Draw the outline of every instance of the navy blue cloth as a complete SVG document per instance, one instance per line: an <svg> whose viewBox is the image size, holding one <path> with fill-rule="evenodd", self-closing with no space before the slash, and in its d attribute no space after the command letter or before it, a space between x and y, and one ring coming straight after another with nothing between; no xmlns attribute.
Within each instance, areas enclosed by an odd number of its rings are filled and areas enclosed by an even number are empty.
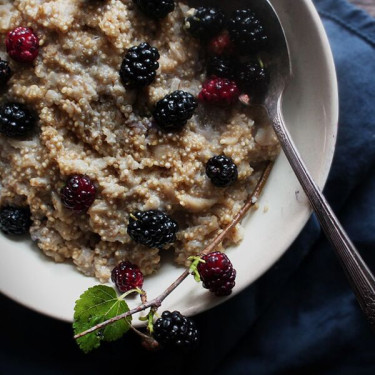
<svg viewBox="0 0 375 375"><path fill-rule="evenodd" d="M201 331L201 346L194 356L171 356L168 352L149 353L141 349L137 338L132 332L116 343L105 343L99 350L87 355L81 353L72 339L72 331L70 325L39 315L20 306L4 297L0 297L1 309L0 374L70 374L129 373L132 364L138 368L138 373L171 374L208 374L229 375L254 374L258 375L307 374L375 375L375 339L356 302L337 260L322 234L316 219L312 216L302 233L281 260L255 283L227 303L195 317ZM350 236L371 268L375 270L375 20L343 0L315 0L325 25L333 50L338 74L340 95L340 124L336 154L325 193Z"/></svg>

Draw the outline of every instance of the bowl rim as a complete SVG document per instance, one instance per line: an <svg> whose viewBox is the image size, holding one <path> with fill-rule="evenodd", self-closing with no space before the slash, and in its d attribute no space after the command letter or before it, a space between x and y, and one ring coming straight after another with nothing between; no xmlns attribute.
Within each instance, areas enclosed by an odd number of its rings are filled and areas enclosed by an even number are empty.
<svg viewBox="0 0 375 375"><path fill-rule="evenodd" d="M332 128L335 136L337 133L338 115L339 111L338 88L335 65L332 52L325 29L312 0L302 0L301 3L305 5L309 13L313 19L313 22L317 29L323 56L325 57L324 61L328 74L327 90L331 98L328 116L331 120ZM258 269L251 282L238 282L234 293L227 297L222 299L218 299L192 306L182 311L187 315L194 315L201 312L206 311L226 301L236 295L251 284L263 274L284 254L303 228L311 214L311 210L306 210L298 228L288 237L287 246L281 250L267 265ZM70 319L60 311L47 311L38 305L32 304L20 296L9 293L0 283L0 291L6 296L10 298L14 301L32 310L53 318L68 322L72 322L73 314L73 310ZM329 143L329 148L325 157L324 162L319 171L319 175L315 180L321 189L326 183L332 162L336 143L336 135ZM143 323L134 321L134 326L138 326ZM280 0L269 0L272 5Z"/></svg>

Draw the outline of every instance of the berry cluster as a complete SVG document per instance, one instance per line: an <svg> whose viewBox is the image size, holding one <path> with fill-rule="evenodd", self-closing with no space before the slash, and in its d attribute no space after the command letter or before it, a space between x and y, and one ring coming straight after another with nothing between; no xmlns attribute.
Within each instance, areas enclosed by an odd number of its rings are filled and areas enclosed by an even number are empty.
<svg viewBox="0 0 375 375"><path fill-rule="evenodd" d="M210 56L207 62L207 80L203 84L198 98L202 103L224 107L236 104L241 92L258 97L266 92L269 81L268 73L261 60L257 58L259 53L268 48L269 39L262 23L251 9L238 10L229 18L218 8L200 6L185 21L185 27L191 35L203 41L208 49ZM130 215L127 232L132 240L145 246L159 249L177 240L178 223L164 212L157 210L137 211ZM124 57L119 71L120 79L126 89L141 89L155 82L160 56L158 50L144 42L128 49ZM156 103L152 113L154 120L160 129L167 132L181 130L192 117L198 105L197 99L187 91L178 90L167 95ZM197 328L192 320L177 311L164 311L159 319L153 324L153 337L164 347L190 348L196 346L199 336ZM235 285L236 271L227 256L219 251L202 256L196 268L204 287L218 296L228 296ZM0 105L0 133L11 138L21 138L31 135L36 126L37 118L31 109L20 103L11 102ZM78 213L85 213L92 205L96 197L97 190L92 180L87 175L77 174L69 177L60 191L61 202L67 208ZM31 63L37 58L39 51L39 38L30 27L18 27L8 33L5 40L6 48L9 56L18 63ZM223 188L234 184L238 178L237 166L232 159L224 155L215 155L206 162L206 175L215 186ZM0 209L0 230L7 234L20 235L28 232L32 223L30 208L7 206ZM144 277L139 267L124 259L111 271L111 279L120 293L143 288ZM164 18L175 9L175 0L132 0L139 12L150 18L157 20ZM11 77L12 71L8 62L0 59L0 85L5 86Z"/></svg>
<svg viewBox="0 0 375 375"><path fill-rule="evenodd" d="M193 36L205 41L209 40L207 44L207 49L212 56L208 59L207 68L207 81L203 84L201 93L198 97L203 103L224 106L236 103L240 92L250 95L256 100L262 100L269 82L268 74L263 65L255 56L267 48L269 38L261 22L255 13L251 9L236 10L228 20L219 8L199 7L185 20L185 27Z"/></svg>

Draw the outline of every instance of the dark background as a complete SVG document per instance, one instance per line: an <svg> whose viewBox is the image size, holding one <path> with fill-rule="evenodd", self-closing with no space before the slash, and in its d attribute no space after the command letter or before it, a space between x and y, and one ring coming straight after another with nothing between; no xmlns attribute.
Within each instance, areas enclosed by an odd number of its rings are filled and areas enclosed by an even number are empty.
<svg viewBox="0 0 375 375"><path fill-rule="evenodd" d="M0 295L1 338L0 343L0 374L99 374L103 373L206 374L253 374L257 375L284 374L310 374L375 375L375 338L360 311L335 257L313 216L304 230L282 259L259 280L227 303L193 318L201 330L201 344L198 351L190 355L178 355L165 352L145 352L132 332L115 343L104 343L100 349L86 355L79 350L72 338L71 325L37 314ZM337 150L325 193L352 239L371 268L375 271L375 145L375 22L369 15L356 9L345 0L315 0L330 38L338 73L340 96L340 123ZM374 0L351 0L370 6L375 7Z"/></svg>

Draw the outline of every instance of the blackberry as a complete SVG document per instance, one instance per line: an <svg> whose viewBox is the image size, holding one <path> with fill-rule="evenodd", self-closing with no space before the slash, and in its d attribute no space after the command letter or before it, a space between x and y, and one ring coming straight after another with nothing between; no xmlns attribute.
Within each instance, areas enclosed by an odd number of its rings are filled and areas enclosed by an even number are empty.
<svg viewBox="0 0 375 375"><path fill-rule="evenodd" d="M199 333L194 323L190 318L183 316L180 312L176 311L171 312L169 311L164 311L159 319L158 318L154 324L153 337L166 348L192 349L199 343Z"/></svg>
<svg viewBox="0 0 375 375"><path fill-rule="evenodd" d="M38 55L39 51L39 40L37 36L31 28L25 27L18 27L8 33L5 40L6 48L8 53L11 58L18 62L25 63L30 63L34 61Z"/></svg>
<svg viewBox="0 0 375 375"><path fill-rule="evenodd" d="M254 53L266 48L268 41L268 37L262 24L254 12L249 9L243 10L236 10L228 23L228 29L231 39L241 53Z"/></svg>
<svg viewBox="0 0 375 375"><path fill-rule="evenodd" d="M138 266L127 261L123 261L114 268L111 273L111 279L115 284L120 293L124 293L132 289L138 288L142 288L144 279L143 275Z"/></svg>
<svg viewBox="0 0 375 375"><path fill-rule="evenodd" d="M131 47L126 54L121 64L120 73L121 80L125 87L143 87L151 84L154 80L156 75L156 71L159 67L159 63L157 61L160 57L158 51L155 47L151 47L148 43L144 42L137 46Z"/></svg>
<svg viewBox="0 0 375 375"><path fill-rule="evenodd" d="M196 99L190 93L179 90L173 92L157 102L156 106L153 112L153 116L159 127L167 131L172 130L178 130L182 128L192 116L198 104Z"/></svg>
<svg viewBox="0 0 375 375"><path fill-rule="evenodd" d="M5 85L11 76L12 73L8 62L1 59L0 60L0 89Z"/></svg>
<svg viewBox="0 0 375 375"><path fill-rule="evenodd" d="M94 201L96 193L96 189L94 185L88 176L82 175L72 175L67 179L65 186L61 189L60 194L63 205L67 208L77 212L83 212L87 211Z"/></svg>
<svg viewBox="0 0 375 375"><path fill-rule="evenodd" d="M234 269L232 264L228 257L222 252L217 251L203 256L202 257L203 262L198 263L197 270L203 283L203 287L210 290L213 293L218 296L225 296L231 294L232 290L235 285L236 270Z"/></svg>
<svg viewBox="0 0 375 375"><path fill-rule="evenodd" d="M227 78L233 80L235 76L236 66L237 65L234 60L228 57L217 56L213 56L208 59L206 71L207 71L207 77L214 76L222 78Z"/></svg>
<svg viewBox="0 0 375 375"><path fill-rule="evenodd" d="M249 95L253 95L259 97L265 94L269 85L270 79L268 72L258 61L254 59L238 66L238 68L236 71L236 80L240 88Z"/></svg>
<svg viewBox="0 0 375 375"><path fill-rule="evenodd" d="M127 232L129 235L135 242L140 243L146 246L156 248L160 248L165 244L174 242L176 238L176 233L178 230L178 224L169 216L163 212L158 210L150 210L148 211L138 211L130 216Z"/></svg>
<svg viewBox="0 0 375 375"><path fill-rule="evenodd" d="M223 13L220 9L207 7L202 7L197 8L192 16L190 16L186 19L185 24L186 29L188 30L190 34L197 38L206 39L210 38L221 31L225 24L225 17Z"/></svg>
<svg viewBox="0 0 375 375"><path fill-rule="evenodd" d="M29 207L17 207L7 206L0 209L0 229L6 234L18 235L22 235L28 232L31 225L31 215Z"/></svg>
<svg viewBox="0 0 375 375"><path fill-rule="evenodd" d="M36 123L36 116L24 105L20 103L10 102L0 106L0 133L12 138L24 137L30 134L34 130Z"/></svg>
<svg viewBox="0 0 375 375"><path fill-rule="evenodd" d="M214 185L218 187L224 187L228 186L232 184L237 180L238 176L238 172L237 167L231 159L223 155L219 155L213 157L209 159L206 165L206 174L211 180Z"/></svg>
<svg viewBox="0 0 375 375"><path fill-rule="evenodd" d="M203 83L201 92L199 93L198 98L201 101L210 104L212 104L224 107L235 103L238 99L239 95L239 91L236 83L235 82L225 78L215 78L210 79Z"/></svg>
<svg viewBox="0 0 375 375"><path fill-rule="evenodd" d="M175 4L174 0L133 0L133 1L141 12L147 16L154 19L160 19L165 18L168 14L174 10Z"/></svg>

